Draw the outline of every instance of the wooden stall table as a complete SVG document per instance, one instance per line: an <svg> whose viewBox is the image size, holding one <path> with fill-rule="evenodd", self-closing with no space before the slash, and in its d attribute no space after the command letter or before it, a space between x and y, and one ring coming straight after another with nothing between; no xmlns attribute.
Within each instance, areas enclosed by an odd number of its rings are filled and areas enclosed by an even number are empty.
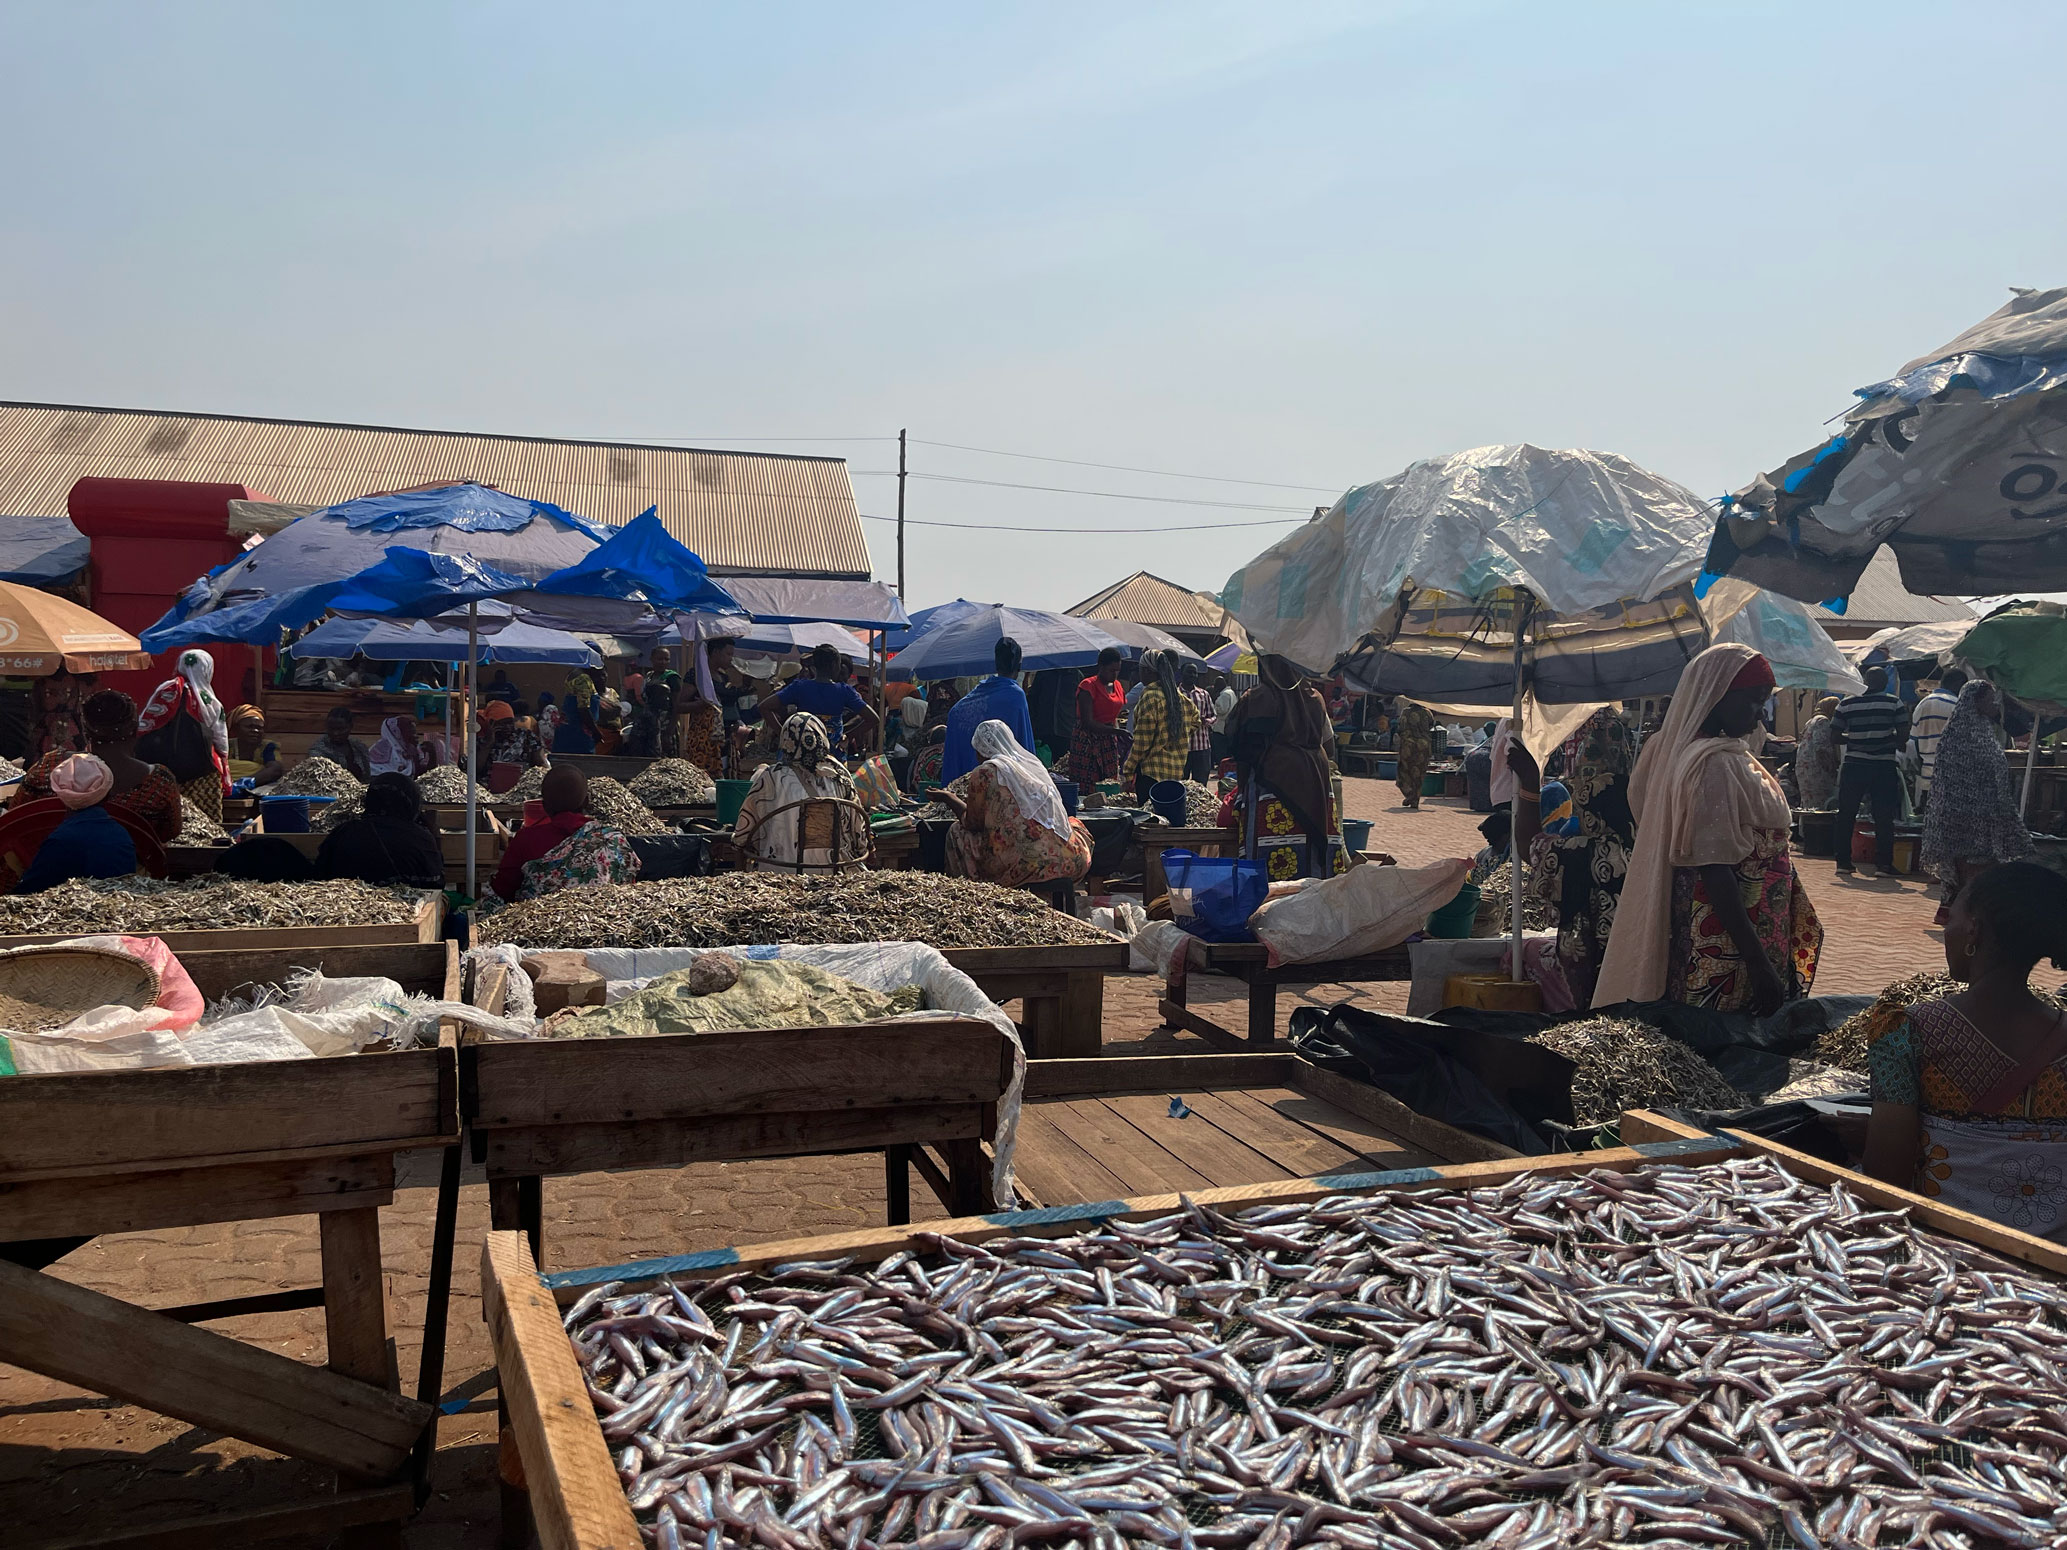
<svg viewBox="0 0 2067 1550"><path fill-rule="evenodd" d="M1162 863L1162 852L1169 848L1180 848L1207 855L1239 854L1240 832L1233 827L1175 827L1143 825L1136 830L1136 838L1142 849L1144 872L1144 900L1152 900L1168 893L1168 884Z"/></svg>
<svg viewBox="0 0 2067 1550"><path fill-rule="evenodd" d="M341 707L354 713L353 737L369 744L379 733L383 720L395 716L417 716L419 700L441 700L447 691L440 689L392 693L368 688L328 690L279 689L268 686L263 695L268 737L282 742L283 749L301 755L310 743L324 735L330 713ZM426 733L442 731L442 711L428 719L418 717L420 726Z"/></svg>
<svg viewBox="0 0 2067 1550"><path fill-rule="evenodd" d="M916 828L902 830L872 831L875 850L870 864L874 870L912 870L918 865L919 837Z"/></svg>
<svg viewBox="0 0 2067 1550"><path fill-rule="evenodd" d="M542 1276L522 1233L491 1230L483 1244L482 1301L510 1423L505 1454L514 1453L522 1486L505 1497L507 1514L528 1508L544 1550L636 1550L644 1543L562 1321L562 1309L598 1284L621 1281L627 1291L672 1278L750 1272L783 1263L834 1260L868 1266L901 1252L926 1253L939 1233L973 1245L1004 1237L1060 1236L1117 1218L1152 1218L1179 1209L1188 1201L1227 1212L1265 1205L1307 1203L1347 1193L1493 1186L1527 1173L1547 1178L1597 1170L1627 1172L1658 1162L1702 1163L1741 1155L1741 1147L1727 1138L1701 1137L1557 1156L1360 1172L1130 1197L926 1224L925 1234L890 1228L730 1247ZM521 1542L506 1516L504 1542Z"/></svg>
<svg viewBox="0 0 2067 1550"><path fill-rule="evenodd" d="M699 1162L882 1151L885 1155L891 1220L909 1219L909 1171L915 1168L951 1213L980 1210L988 1195L990 1165L984 1150L996 1131L996 1105L1011 1083L1014 1050L992 1023L970 1018L941 1018L836 1026L591 1039L486 1041L463 1035L459 1057L461 1104L474 1160L486 1167L493 1225L526 1230L535 1252L542 1252L544 1178L590 1172L682 1167ZM498 966L484 972L472 998L487 1011L501 1010L508 971Z"/></svg>
<svg viewBox="0 0 2067 1550"><path fill-rule="evenodd" d="M1166 981L1165 996L1158 1003L1166 1027L1192 1032L1223 1048L1237 1049L1272 1044L1276 1038L1276 992L1282 986L1411 980L1410 953L1405 945L1364 957L1269 967L1267 947L1256 942L1217 944L1199 942L1192 950L1204 954L1204 963L1180 964ZM1247 1035L1246 1042L1226 1028L1187 1008L1188 975L1201 972L1227 974L1247 985Z"/></svg>
<svg viewBox="0 0 2067 1550"><path fill-rule="evenodd" d="M190 953L221 951L251 951L308 952L336 947L368 947L440 942L443 933L444 901L442 893L427 892L409 921L379 925L331 925L288 927L239 927L216 929L172 930L149 933L164 943L184 963ZM90 933L73 931L55 934L0 935L0 949L62 941Z"/></svg>
<svg viewBox="0 0 2067 1550"><path fill-rule="evenodd" d="M1030 1061L1013 1162L1021 1202L1038 1207L1337 1174L1514 1157L1511 1148L1416 1113L1383 1091L1323 1069L1294 1053L1242 1053Z"/></svg>
<svg viewBox="0 0 2067 1550"><path fill-rule="evenodd" d="M412 1514L427 1483L443 1357L460 1163L456 1032L448 1022L430 1048L312 1059L142 1070L13 1075L0 1082L0 1360L339 1472L339 1492L314 1501L236 1511L182 1524L130 1527L108 1543L224 1545L355 1528L358 1543L400 1544L391 1526ZM323 1274L316 1286L152 1310L70 1284L42 1268L99 1234L303 1215L318 1216ZM444 1149L417 1398L404 1397L394 1368L378 1209L393 1202L396 1154L426 1148ZM311 967L333 976L381 975L429 995L456 1000L461 982L456 943L437 943L180 951L180 962L210 1000ZM325 1310L327 1366L312 1366L194 1326L219 1318L314 1307Z"/></svg>
<svg viewBox="0 0 2067 1550"><path fill-rule="evenodd" d="M1019 1025L1027 1055L1031 1060L1096 1055L1101 1047L1104 977L1127 970L1129 949L1123 940L1110 943L940 949L944 957L995 1001L1022 1000L1023 1014Z"/></svg>

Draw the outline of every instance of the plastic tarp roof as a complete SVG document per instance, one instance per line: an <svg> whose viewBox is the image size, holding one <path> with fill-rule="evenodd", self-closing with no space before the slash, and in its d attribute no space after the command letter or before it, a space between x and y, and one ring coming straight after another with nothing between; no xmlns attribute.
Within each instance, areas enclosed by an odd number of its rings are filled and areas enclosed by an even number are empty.
<svg viewBox="0 0 2067 1550"><path fill-rule="evenodd" d="M1978 623L1958 646L1956 655L2006 693L2029 706L2054 711L2067 709L2067 611L2056 604L2044 604L2001 611Z"/></svg>
<svg viewBox="0 0 2067 1550"><path fill-rule="evenodd" d="M746 611L726 589L711 579L701 559L667 531L652 507L571 564L538 582L536 590L540 595L615 599L642 603L660 612L688 612L745 616Z"/></svg>
<svg viewBox="0 0 2067 1550"><path fill-rule="evenodd" d="M1387 621L1401 591L1442 592L1449 608L1491 599L1504 588L1525 587L1548 609L1577 616L1629 599L1653 598L1695 577L1714 522L1707 505L1690 491L1615 454L1511 445L1484 447L1416 463L1392 477L1348 491L1329 512L1274 545L1230 579L1221 600L1260 648L1309 664L1329 664Z"/></svg>
<svg viewBox="0 0 2067 1550"><path fill-rule="evenodd" d="M1976 621L1966 622L1935 622L1882 630L1865 639L1839 643L1838 649L1849 661L1862 662L1873 656L1895 663L1939 660L1944 654L1953 650L1970 634Z"/></svg>
<svg viewBox="0 0 2067 1550"><path fill-rule="evenodd" d="M1769 659L1779 688L1842 694L1863 693L1864 679L1804 603L1733 578L1716 585L1701 602L1715 641L1748 645Z"/></svg>
<svg viewBox="0 0 2067 1550"><path fill-rule="evenodd" d="M420 620L405 624L390 620L337 618L324 622L297 641L291 650L292 655L344 658L359 654L377 660L465 661L468 642L467 628ZM501 621L493 634L478 634L477 661L487 665L534 663L600 667L602 658L590 643L566 632L550 630L518 621Z"/></svg>
<svg viewBox="0 0 2067 1550"><path fill-rule="evenodd" d="M0 515L0 580L30 585L57 582L75 574L87 565L91 542L64 517L20 516Z"/></svg>
<svg viewBox="0 0 2067 1550"><path fill-rule="evenodd" d="M777 623L825 623L865 627L904 626L908 621L906 610L891 587L876 581L834 580L747 575L727 575L718 579L726 592L757 621Z"/></svg>
<svg viewBox="0 0 2067 1550"><path fill-rule="evenodd" d="M970 610L940 611L897 654L892 665L906 677L924 681L990 675L994 670L994 648L1000 639L1010 635L1023 649L1022 671L1092 665L1103 650L1120 644L1099 625L1064 614L979 605Z"/></svg>
<svg viewBox="0 0 2067 1550"><path fill-rule="evenodd" d="M1862 389L1843 430L1730 496L1708 553L1706 571L1742 577L1805 601L1841 608L1873 553L1885 542L1898 558L1904 586L1916 594L1949 595L2067 588L2067 287L2023 293L1940 348L1906 364L1895 376Z"/></svg>

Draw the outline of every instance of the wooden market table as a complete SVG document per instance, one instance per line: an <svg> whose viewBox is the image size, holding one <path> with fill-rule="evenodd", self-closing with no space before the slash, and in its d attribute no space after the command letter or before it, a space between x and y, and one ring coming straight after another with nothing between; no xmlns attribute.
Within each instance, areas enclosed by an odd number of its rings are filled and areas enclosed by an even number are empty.
<svg viewBox="0 0 2067 1550"><path fill-rule="evenodd" d="M276 950L309 952L334 947L391 946L439 942L444 928L444 895L427 892L408 921L379 925L331 925L288 927L243 927L150 932L184 962L191 952ZM0 936L0 949L57 942L91 934L87 929L61 933Z"/></svg>
<svg viewBox="0 0 2067 1550"><path fill-rule="evenodd" d="M1511 1148L1416 1113L1378 1088L1330 1072L1294 1053L1126 1056L1030 1061L1014 1158L1018 1195L1028 1207L1065 1205L1179 1190L1186 1191L1343 1173L1514 1157Z"/></svg>
<svg viewBox="0 0 2067 1550"><path fill-rule="evenodd" d="M1135 837L1142 849L1144 866L1143 899L1151 901L1169 892L1162 861L1162 851L1177 848L1210 855L1239 854L1240 831L1231 827L1178 827L1143 825L1137 828Z"/></svg>
<svg viewBox="0 0 2067 1550"><path fill-rule="evenodd" d="M1282 986L1411 980L1411 959L1406 945L1363 957L1269 967L1267 947L1256 942L1219 944L1195 943L1193 953L1203 953L1204 962L1179 963L1166 981L1165 995L1158 1004L1166 1026L1192 1032L1223 1048L1238 1049L1272 1044L1276 1038L1276 992ZM1187 1007L1189 975L1200 972L1226 974L1247 985L1247 1040Z"/></svg>
<svg viewBox="0 0 2067 1550"><path fill-rule="evenodd" d="M1022 1000L1021 1035L1030 1060L1096 1055L1102 1044L1102 1019L1105 976L1127 971L1129 947L1117 938L1110 944L1075 944L941 949L943 956L995 1001Z"/></svg>
<svg viewBox="0 0 2067 1550"><path fill-rule="evenodd" d="M116 1534L113 1543L237 1544L357 1526L363 1543L399 1543L384 1529L413 1513L428 1477L443 1360L460 1163L456 1032L448 1021L433 1047L325 1058L174 1068L8 1076L0 1085L0 1360L339 1472L337 1495ZM154 1310L83 1288L44 1272L44 1267L97 1235L308 1214L318 1217L322 1268L320 1285ZM393 1357L378 1209L393 1202L396 1155L427 1147L445 1153L432 1248L422 1362L414 1400L402 1395ZM210 1000L311 967L332 976L385 975L410 990L457 1000L461 978L456 943L429 943L180 951L180 962ZM219 1318L313 1307L324 1309L327 1366L311 1366L196 1326Z"/></svg>

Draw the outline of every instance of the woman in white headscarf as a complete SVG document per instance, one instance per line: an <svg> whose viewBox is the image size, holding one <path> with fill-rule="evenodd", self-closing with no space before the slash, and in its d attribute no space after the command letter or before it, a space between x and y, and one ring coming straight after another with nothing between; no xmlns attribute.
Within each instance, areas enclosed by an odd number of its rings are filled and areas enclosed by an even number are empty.
<svg viewBox="0 0 2067 1550"><path fill-rule="evenodd" d="M1635 844L1592 1003L1597 1008L1623 1002L1667 999L1717 1010L1767 1013L1809 991L1820 952L1822 928L1788 858L1789 807L1777 782L1759 765L1746 741L1775 685L1770 663L1746 645L1718 644L1695 656L1681 677L1662 728L1644 742L1630 782L1630 805L1636 824Z"/></svg>
<svg viewBox="0 0 2067 1550"><path fill-rule="evenodd" d="M1005 722L987 719L974 729L971 745L980 762L964 779L962 795L940 794L959 815L947 834L950 871L958 875L1007 886L1062 880L1077 881L1088 873L1092 852L1088 834L1081 823L1068 815L1051 775L1034 754L1023 748Z"/></svg>
<svg viewBox="0 0 2067 1550"><path fill-rule="evenodd" d="M223 799L229 791L228 763L229 741L226 711L212 691L214 663L210 652L188 648L177 659L176 676L158 685L139 717L138 730L146 758L166 764L180 782L184 794L210 818L221 820Z"/></svg>

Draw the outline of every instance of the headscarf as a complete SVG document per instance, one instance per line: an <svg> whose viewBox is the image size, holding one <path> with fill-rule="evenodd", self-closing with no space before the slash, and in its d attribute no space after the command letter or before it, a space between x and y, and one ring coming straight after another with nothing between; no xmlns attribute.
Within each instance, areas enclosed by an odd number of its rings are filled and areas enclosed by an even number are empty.
<svg viewBox="0 0 2067 1550"><path fill-rule="evenodd" d="M1142 660L1143 669L1154 674L1155 682L1163 697L1169 743L1175 745L1185 743L1187 738L1183 711L1186 703L1181 693L1175 655L1168 650L1154 650L1144 653Z"/></svg>
<svg viewBox="0 0 2067 1550"><path fill-rule="evenodd" d="M381 733L370 752L372 774L397 773L413 776L417 773L416 764L417 749L406 740L401 729L402 717L388 717L383 721Z"/></svg>
<svg viewBox="0 0 2067 1550"><path fill-rule="evenodd" d="M514 719L515 713L512 705L503 700L493 700L484 704L480 712L481 720L490 723Z"/></svg>
<svg viewBox="0 0 2067 1550"><path fill-rule="evenodd" d="M587 710L594 697L595 691L593 682L585 672L577 671L569 674L567 682L569 698L578 709Z"/></svg>
<svg viewBox="0 0 2067 1550"><path fill-rule="evenodd" d="M833 756L831 739L824 723L817 717L808 713L798 712L792 714L782 725L778 740L777 762L795 765L806 770L816 771L826 762L839 763Z"/></svg>
<svg viewBox="0 0 2067 1550"><path fill-rule="evenodd" d="M107 797L113 788L114 778L110 766L96 756L89 754L74 754L61 761L52 771L49 778L50 791L68 810L75 811L97 805Z"/></svg>
<svg viewBox="0 0 2067 1550"><path fill-rule="evenodd" d="M160 684L142 712L138 729L146 734L169 724L174 715L183 711L197 719L208 733L217 756L227 758L229 744L225 712L212 691L213 657L205 650L191 649L181 652L176 665L176 676Z"/></svg>
<svg viewBox="0 0 2067 1550"><path fill-rule="evenodd" d="M719 700L709 662L707 641L700 639L696 643L693 664L695 682L699 696L705 703L717 705Z"/></svg>
<svg viewBox="0 0 2067 1550"><path fill-rule="evenodd" d="M1705 649L1688 663L1672 696L1663 726L1644 743L1630 781L1630 805L1637 828L1636 842L1592 1003L1594 1007L1662 999L1667 986L1673 868L1738 863L1755 848L1757 830L1788 826L1786 798L1750 754L1743 738L1703 736L1702 727L1758 653L1742 643L1721 643Z"/></svg>
<svg viewBox="0 0 2067 1550"><path fill-rule="evenodd" d="M1542 782L1539 792L1540 812L1540 826L1543 831L1561 837L1576 836L1579 832L1579 822L1570 792L1560 781L1551 780Z"/></svg>
<svg viewBox="0 0 2067 1550"><path fill-rule="evenodd" d="M1068 815L1051 775L1035 755L1022 747L1005 722L993 719L979 723L972 735L973 750L994 771L1012 793L1022 816L1066 838L1070 834Z"/></svg>
<svg viewBox="0 0 2067 1550"><path fill-rule="evenodd" d="M227 717L227 725L232 734L248 727L261 731L265 729L266 722L263 712L257 707L248 703L238 705L229 711Z"/></svg>
<svg viewBox="0 0 2067 1550"><path fill-rule="evenodd" d="M1940 736L1922 834L1921 861L1924 868L1947 883L1957 883L1960 862L1987 864L2035 858L2035 847L2021 812L2009 763L1996 742L1990 710L1996 706L1996 690L1986 680L1972 679L1960 688L1958 704Z"/></svg>
<svg viewBox="0 0 2067 1550"><path fill-rule="evenodd" d="M139 710L131 696L117 690L102 690L89 697L81 708L83 723L90 739L96 743L103 744L127 741L138 736ZM87 714L89 706L94 708L95 714Z"/></svg>

